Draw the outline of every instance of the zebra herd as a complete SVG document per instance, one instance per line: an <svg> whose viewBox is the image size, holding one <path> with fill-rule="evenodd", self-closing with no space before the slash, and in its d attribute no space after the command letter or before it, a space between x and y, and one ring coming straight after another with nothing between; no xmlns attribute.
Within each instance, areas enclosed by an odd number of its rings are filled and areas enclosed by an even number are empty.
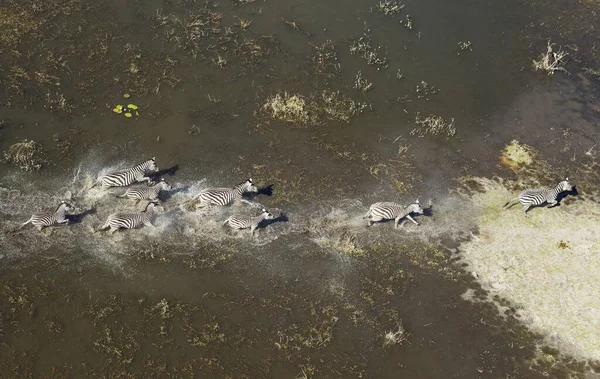
<svg viewBox="0 0 600 379"><path fill-rule="evenodd" d="M110 229L111 234L120 229L133 229L145 226L154 227L152 220L156 212L163 210L158 199L160 191L168 191L172 188L163 178L154 184L148 175L159 171L154 157L129 169L112 172L105 175L91 187L101 184L103 188L107 189L111 187L124 187L141 182L147 182L147 185L139 185L127 188L126 192L118 197L136 200L136 204L143 200L149 201L143 212L116 212L109 215L105 223L98 230ZM259 192L250 177L244 182L232 188L209 188L202 190L186 203L196 207L203 207L211 205L226 206L238 202L254 204L243 198L244 194ZM394 227L402 227L407 220L420 225L411 215L421 215L425 212L418 200L406 206L392 202L379 202L372 204L363 219L367 219L367 227L372 226L376 222L394 219ZM558 198L564 191L571 191L574 187L567 178L552 189L528 189L523 191L515 198L510 200L504 206L505 210L519 203L524 206L523 213L528 217L527 211L532 207L541 205L545 203L550 207L558 205ZM69 220L66 214L75 208L63 200L54 212L34 213L29 220L22 224L21 228L30 223L40 230L46 227L57 225L69 225ZM226 219L223 224L235 229L250 229L252 236L262 220L274 220L273 214L263 208L260 215L252 217L237 215L233 215Z"/></svg>

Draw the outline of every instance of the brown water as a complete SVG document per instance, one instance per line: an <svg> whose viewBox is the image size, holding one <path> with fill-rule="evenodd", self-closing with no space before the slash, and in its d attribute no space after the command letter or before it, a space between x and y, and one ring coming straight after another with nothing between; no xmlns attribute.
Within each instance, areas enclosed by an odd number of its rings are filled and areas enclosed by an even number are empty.
<svg viewBox="0 0 600 379"><path fill-rule="evenodd" d="M571 24L554 16L561 5L539 5L512 1L407 2L399 14L387 17L376 9L376 2L222 2L215 6L199 1L106 1L91 5L76 0L0 3L4 18L17 17L18 32L5 20L0 62L0 149L26 138L41 142L48 164L40 171L24 173L9 165L0 166L1 257L0 301L1 369L3 377L313 377L526 378L582 375L582 365L563 356L556 365L535 357L540 340L508 313L500 315L493 303L464 301L461 296L470 287L481 300L486 296L469 274L453 262L451 248L477 228L469 217L451 219L455 208L469 205L452 203L446 195L460 175L510 175L497 166L499 150L514 137L529 143L566 170L573 170L572 156L581 155L598 141L597 79L582 68L592 66L596 51L585 27L573 26L561 41L556 30ZM94 231L114 209L132 208L132 204L90 186L101 172L133 164L155 155L166 179L175 186L153 230L126 231L110 237ZM204 186L231 186L250 176L273 192L253 198L283 217L259 231L257 239L224 230L219 224L232 212L256 212L247 206L191 212L178 206ZM259 110L271 95L285 92L319 100L324 89L370 105L348 123L320 117L314 125L281 123ZM386 223L367 230L361 218L371 202L387 199L408 202L417 197L433 207L433 214L399 232ZM73 225L48 232L14 231L34 210L52 207L65 197L78 206ZM531 60L543 52L548 37L571 47L570 77L560 73L551 78L531 70ZM411 136L417 113L455 120L456 136ZM379 67L350 52L350 44L366 33L387 67ZM314 65L315 47L330 39L338 56L325 73ZM129 119L110 111L116 105L130 102L140 106L140 116ZM402 324L407 333L405 342L385 346L384 334ZM366 94L352 88L358 71L374 86ZM590 15L582 21L600 27L592 12L580 5L566 15ZM436 89L425 96L417 87L423 81ZM460 42L471 42L472 50L460 51ZM414 28L403 26L409 13ZM245 29L237 25L243 20L252 21Z"/></svg>

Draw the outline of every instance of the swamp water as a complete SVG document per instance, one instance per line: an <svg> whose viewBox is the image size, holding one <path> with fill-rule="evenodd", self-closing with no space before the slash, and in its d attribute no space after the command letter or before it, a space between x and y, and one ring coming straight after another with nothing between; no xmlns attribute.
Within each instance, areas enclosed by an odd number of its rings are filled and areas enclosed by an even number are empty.
<svg viewBox="0 0 600 379"><path fill-rule="evenodd" d="M550 186L566 172L589 189L598 184L593 146L598 140L598 52L587 28L599 27L594 3L573 5L486 1L380 3L367 1L223 1L218 4L192 0L150 1L11 0L0 2L0 150L28 138L42 145L34 157L43 167L38 171L23 171L8 163L0 166L0 263L0 366L3 377L140 377L323 378L346 377L393 378L480 378L593 377L598 370L593 351L559 350L561 341L519 320L519 306L481 286L461 258L459 249L478 231L483 200L476 203L459 190L467 176L498 176ZM120 190L89 189L99 174L136 163L156 155L162 176L174 186L153 228L106 235L95 231L114 209L134 209L132 202L114 197ZM221 222L233 212L259 213L246 205L192 212L180 205L204 187L231 186L250 177L264 190L253 199L280 216L250 239L247 232L225 231ZM362 218L371 203L384 200L408 203L417 198L429 209L425 216L397 231L387 222L367 229ZM71 225L42 231L15 229L35 211L52 207L63 198L77 206ZM501 150L514 139L533 146L545 169L513 172L500 164ZM570 52L567 70L551 76L533 70L532 61L545 51L548 37ZM131 103L140 107L130 119L112 109Z"/></svg>

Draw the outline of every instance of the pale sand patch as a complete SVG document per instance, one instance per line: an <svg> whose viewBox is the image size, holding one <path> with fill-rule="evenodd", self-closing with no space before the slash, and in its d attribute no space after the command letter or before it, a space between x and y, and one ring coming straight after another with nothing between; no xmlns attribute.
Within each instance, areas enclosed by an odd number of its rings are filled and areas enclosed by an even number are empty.
<svg viewBox="0 0 600 379"><path fill-rule="evenodd" d="M548 342L578 357L600 359L600 204L589 200L583 200L553 208L536 208L530 211L530 219L524 217L519 205L505 211L501 208L507 200L517 194L509 191L498 181L482 178L471 178L483 187L483 191L470 195L474 206L479 227L479 234L460 246L463 261L469 264L469 270L476 274L484 288L507 299L520 308L519 313L532 330L547 336Z"/></svg>

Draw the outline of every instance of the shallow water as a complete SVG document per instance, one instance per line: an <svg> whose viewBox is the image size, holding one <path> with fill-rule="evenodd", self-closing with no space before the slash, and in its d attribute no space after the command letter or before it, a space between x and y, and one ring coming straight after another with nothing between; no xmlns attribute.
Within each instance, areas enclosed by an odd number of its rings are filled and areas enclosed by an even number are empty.
<svg viewBox="0 0 600 379"><path fill-rule="evenodd" d="M229 377L537 377L549 373L556 377L583 371L577 362L550 365L535 358L541 340L509 314L500 315L493 303L464 301L461 295L471 287L482 300L486 296L471 276L454 263L450 249L476 229L467 204L447 195L461 175L511 175L498 165L498 152L514 137L536 147L566 172L573 169L581 155L598 141L598 81L581 70L593 57L580 52L568 68L572 75L533 73L531 65L562 21L552 18L553 3L543 12L538 5L515 1L406 2L401 14L387 17L376 9L377 2L281 2L221 3L207 8L224 16L211 29L187 23L196 15L207 15L204 1L133 1L49 2L32 14L33 20L51 20L24 34L15 46L4 45L0 141L2 150L26 137L42 144L48 164L38 172L21 172L11 165L0 165L2 272L0 327L3 372L9 377L181 377L188 376ZM114 210L133 209L133 203L91 186L100 173L134 164L153 156L174 188L155 227L109 235L95 231ZM247 231L228 231L220 225L232 212L260 213L247 205L190 211L180 205L202 188L234 185L249 177L273 192L252 198L282 216L249 239ZM295 125L272 121L260 108L271 95L285 92L319 99L324 89L339 90L345 96L371 105L348 123L319 117L319 123ZM370 203L383 200L407 203L417 198L432 209L432 215L421 217L420 228L409 223L399 232L386 222L367 229L362 218ZM52 207L66 197L78 207L71 226L40 232L14 229L34 211ZM456 136L411 136L417 114L455 120ZM314 47L329 39L334 43L340 72L328 78L313 65ZM381 58L386 57L388 67L376 67L350 52L349 45L366 32ZM117 103L140 105L140 116L128 119L110 111ZM403 325L407 341L385 346L385 333ZM372 85L365 94L353 88L358 70ZM575 29L562 44L590 45ZM55 94L63 94L69 106L56 109ZM60 78L61 86L49 84L44 75ZM460 42L471 41L472 50L459 50ZM48 44L32 44L37 32ZM253 21L246 29L234 25L243 20ZM23 67L27 75L15 76L16 67ZM409 13L414 28L403 26ZM422 81L426 81L431 92L423 94ZM7 2L4 9L15 9L16 3ZM296 22L297 30L282 21Z"/></svg>

